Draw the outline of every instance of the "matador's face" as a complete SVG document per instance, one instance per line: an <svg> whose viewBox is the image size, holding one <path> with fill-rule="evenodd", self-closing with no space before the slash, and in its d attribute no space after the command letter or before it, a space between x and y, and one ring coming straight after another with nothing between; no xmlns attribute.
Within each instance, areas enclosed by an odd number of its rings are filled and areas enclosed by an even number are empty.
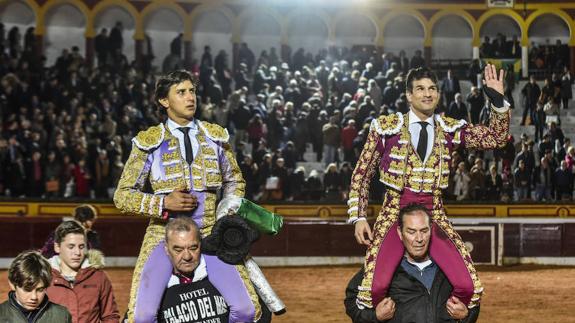
<svg viewBox="0 0 575 323"><path fill-rule="evenodd" d="M194 118L196 107L196 100L195 87L191 81L187 80L171 86L167 97L159 100L160 104L166 108L168 117L180 125L185 125Z"/></svg>
<svg viewBox="0 0 575 323"><path fill-rule="evenodd" d="M406 94L412 110L417 116L424 120L432 116L437 106L439 99L439 90L436 83L428 78L421 79L412 81L412 92L408 90Z"/></svg>

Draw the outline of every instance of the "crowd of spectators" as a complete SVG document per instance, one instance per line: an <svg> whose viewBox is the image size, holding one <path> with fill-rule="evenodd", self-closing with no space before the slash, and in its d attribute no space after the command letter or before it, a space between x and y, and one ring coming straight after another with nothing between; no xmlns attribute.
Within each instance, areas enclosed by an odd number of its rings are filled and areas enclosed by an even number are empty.
<svg viewBox="0 0 575 323"><path fill-rule="evenodd" d="M560 73L565 66L570 67L570 54L568 45L557 39L554 45L550 39L546 39L545 43L541 44L532 41L529 47L528 58L528 68L531 73L535 73L540 75L544 75L550 73ZM522 48L521 43L517 35L513 35L510 40L503 33L498 33L496 37L492 39L486 35L480 47L480 57L486 59L492 58L501 59L520 59L522 55Z"/></svg>
<svg viewBox="0 0 575 323"><path fill-rule="evenodd" d="M371 48L333 48L321 50L315 55L299 49L283 61L273 48L256 56L245 43L239 49L238 69L230 69L228 52L220 51L213 57L210 47L206 46L199 61L189 68L199 77L197 118L225 126L231 134L236 156L247 183L247 197L259 201L318 200L346 200L353 169L365 142L372 118L396 112L407 112L409 108L405 93L405 77L408 69L426 65L420 50L410 60L402 50L398 55L388 52L381 55ZM0 33L0 76L0 195L15 197L53 197L110 198L130 151L131 139L139 131L163 121L165 116L153 101L154 67L143 68L125 60L120 47L97 54L98 67L90 67L76 48L64 50L53 66L45 66L45 60L33 51L34 45L23 45ZM512 136L504 149L484 153L460 149L453 157L449 197L455 200L519 200L533 197L539 200L571 198L573 186L572 172L575 154L568 139L563 137L558 120L546 119L549 129L542 127L536 142L521 138L524 147L517 148ZM470 93L462 93L460 81L449 71L441 82L442 96L438 112L476 124L489 122L489 106L479 88L472 87ZM371 198L378 200L384 189L375 175ZM181 53L181 36L172 42L170 54L177 58ZM537 120L536 113L527 110L531 120ZM101 37L111 37L104 30ZM570 97L563 104L567 107Z"/></svg>
<svg viewBox="0 0 575 323"><path fill-rule="evenodd" d="M548 38L544 44L539 44L532 42L529 49L529 70L539 70L547 72L561 72L564 66L570 66L570 54L568 45L561 42L561 40L557 39L555 44L551 44L551 42Z"/></svg>
<svg viewBox="0 0 575 323"><path fill-rule="evenodd" d="M520 41L516 35L512 36L511 40L508 40L506 36L502 33L498 33L496 37L492 41L489 36L485 36L480 49L480 56L483 58L521 58L522 47Z"/></svg>

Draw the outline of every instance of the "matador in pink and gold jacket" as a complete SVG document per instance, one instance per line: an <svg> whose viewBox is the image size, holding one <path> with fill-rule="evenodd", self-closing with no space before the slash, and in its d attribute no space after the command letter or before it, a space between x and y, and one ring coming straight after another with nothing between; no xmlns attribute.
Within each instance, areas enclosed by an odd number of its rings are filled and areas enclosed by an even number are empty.
<svg viewBox="0 0 575 323"><path fill-rule="evenodd" d="M423 163L412 144L408 127L408 113L382 116L372 122L367 140L353 173L348 203L349 222L354 223L360 220L365 220L370 188L371 179L375 171L380 171L380 180L386 187L383 204L374 226L374 237L367 251L365 262L365 275L359 290L357 302L359 306L374 307L385 297L394 272L404 254L404 248L396 231L399 212L401 208L411 203L419 203L425 205L432 213L432 237L430 247L430 256L438 264L453 286L452 294L470 307L477 305L483 290L469 253L457 232L453 228L446 216L442 200L442 191L448 187L452 152L460 145L468 149L494 149L505 145L509 127L508 107L497 108L493 106L489 126L467 124L464 120L458 120L434 114L435 132L433 147L429 156Z"/></svg>

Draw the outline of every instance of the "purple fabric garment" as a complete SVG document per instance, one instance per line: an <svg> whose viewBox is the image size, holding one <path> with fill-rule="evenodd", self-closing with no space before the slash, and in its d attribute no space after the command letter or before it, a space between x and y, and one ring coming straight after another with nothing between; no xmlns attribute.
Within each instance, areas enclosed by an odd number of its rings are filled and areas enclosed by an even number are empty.
<svg viewBox="0 0 575 323"><path fill-rule="evenodd" d="M377 255L372 285L372 301L374 308L384 299L387 293L397 266L399 265L404 254L405 248L397 233L398 224L396 221L390 228L381 244Z"/></svg>
<svg viewBox="0 0 575 323"><path fill-rule="evenodd" d="M134 312L135 322L156 322L156 317L161 301L163 293L171 276L173 268L164 248L165 242L161 241L154 249L143 267L137 294L135 308ZM215 256L204 255L208 274L208 279L221 294L230 308L230 313L229 322L253 322L255 315L255 308L248 293L244 283L237 269L232 265L225 264Z"/></svg>
<svg viewBox="0 0 575 323"><path fill-rule="evenodd" d="M253 322L255 317L255 308L250 298L250 296L238 271L234 266L225 263L215 256L204 255L208 273L208 279L221 294L223 296L230 308L229 323L242 322Z"/></svg>
<svg viewBox="0 0 575 323"><path fill-rule="evenodd" d="M191 191L191 194L195 195L197 198L197 202L198 204L195 210L193 210L190 216L191 216L194 221L195 221L199 228L203 228L203 223L205 206L205 202L206 196L205 192Z"/></svg>
<svg viewBox="0 0 575 323"><path fill-rule="evenodd" d="M430 247L430 255L441 269L449 280L453 287L451 294L459 299L465 304L469 304L474 293L474 287L473 282L469 274L463 258L453 243L441 228L437 224L433 223L432 233ZM471 262L470 258L466 259Z"/></svg>
<svg viewBox="0 0 575 323"><path fill-rule="evenodd" d="M163 294L171 275L173 267L167 255L164 247L165 243L163 240L154 249L145 263L140 276L140 283L137 292L134 313L135 322L141 323L156 322L156 318Z"/></svg>

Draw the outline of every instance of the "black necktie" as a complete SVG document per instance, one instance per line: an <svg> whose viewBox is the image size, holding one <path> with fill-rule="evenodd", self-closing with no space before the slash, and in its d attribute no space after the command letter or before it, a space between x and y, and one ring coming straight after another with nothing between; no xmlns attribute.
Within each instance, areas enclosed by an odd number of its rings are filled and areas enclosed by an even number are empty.
<svg viewBox="0 0 575 323"><path fill-rule="evenodd" d="M423 122L417 122L421 125L421 129L420 131L418 144L417 148L417 152L423 162L425 160L428 138L428 134L426 128L426 126L429 124L426 122L421 121Z"/></svg>
<svg viewBox="0 0 575 323"><path fill-rule="evenodd" d="M191 141L188 134L190 127L181 127L177 129L182 132L184 135L184 141L186 160L189 165L193 162L193 152L192 148Z"/></svg>

